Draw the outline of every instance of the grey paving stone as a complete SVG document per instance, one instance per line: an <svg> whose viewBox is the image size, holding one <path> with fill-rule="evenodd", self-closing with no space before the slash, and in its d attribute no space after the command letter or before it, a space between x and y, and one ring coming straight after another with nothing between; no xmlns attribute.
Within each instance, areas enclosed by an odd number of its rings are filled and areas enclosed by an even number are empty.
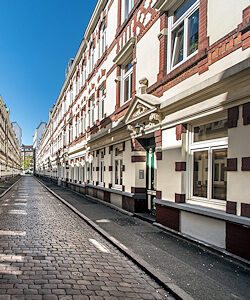
<svg viewBox="0 0 250 300"><path fill-rule="evenodd" d="M6 257L5 266L1 267L0 286L0 300L25 299L39 299L46 300L61 299L65 300L86 299L98 300L103 299L120 299L133 298L143 299L146 290L148 295L154 295L161 296L164 300L164 295L156 292L162 288L130 261L112 245L70 210L47 192L39 183L31 177L24 177L14 190L10 191L8 195L9 199L8 206L3 206L0 221L0 225L7 233L0 238L0 253L5 253ZM12 209L21 187L26 194L27 204L25 208L27 215L18 215L8 214L8 210ZM138 293L132 288L134 283L139 285L140 289ZM147 291L147 285L151 285L152 291ZM12 231L12 235L7 234Z"/></svg>

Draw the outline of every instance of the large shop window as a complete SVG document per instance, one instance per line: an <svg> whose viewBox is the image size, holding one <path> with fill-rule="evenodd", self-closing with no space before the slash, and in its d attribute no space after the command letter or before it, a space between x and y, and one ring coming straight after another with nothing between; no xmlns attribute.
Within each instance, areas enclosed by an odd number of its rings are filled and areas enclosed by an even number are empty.
<svg viewBox="0 0 250 300"><path fill-rule="evenodd" d="M121 188L121 187L123 183L123 149L122 145L119 145L115 147L114 156L114 181L115 187Z"/></svg>
<svg viewBox="0 0 250 300"><path fill-rule="evenodd" d="M168 71L174 68L189 58L190 56L195 54L198 50L198 46L199 30L198 32L199 24L199 1L195 0L186 0L179 8L172 12L170 12L169 23L169 37L168 44L170 45L169 52Z"/></svg>
<svg viewBox="0 0 250 300"><path fill-rule="evenodd" d="M123 99L123 103L124 103L132 98L132 91L133 73L133 67L131 61L124 66L124 67L122 71L122 84L121 86Z"/></svg>
<svg viewBox="0 0 250 300"><path fill-rule="evenodd" d="M211 123L200 126L194 127L192 135L192 140L190 148L192 161L191 162L191 174L190 178L192 179L190 199L217 200L226 200L227 190L227 175L226 171L227 155L228 142L227 133L227 120L222 120L220 121Z"/></svg>

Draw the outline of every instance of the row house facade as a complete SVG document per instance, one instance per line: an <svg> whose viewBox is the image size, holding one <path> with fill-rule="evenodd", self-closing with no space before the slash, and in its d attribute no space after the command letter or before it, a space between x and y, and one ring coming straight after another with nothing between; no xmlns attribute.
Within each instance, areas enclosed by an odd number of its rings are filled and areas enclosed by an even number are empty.
<svg viewBox="0 0 250 300"><path fill-rule="evenodd" d="M232 253L245 259L250 259L250 118L250 50L249 23L250 9L248 1L181 0L98 0L82 41L58 98L50 113L50 118L37 151L38 174L55 180L62 185L89 196L107 202L131 212L138 213L149 211L155 214L157 224L186 236ZM231 17L224 20L223 14Z"/></svg>
<svg viewBox="0 0 250 300"><path fill-rule="evenodd" d="M21 153L18 142L16 136L9 119L10 110L6 106L3 101L0 94L0 181L5 181L10 179L20 174L21 160Z"/></svg>

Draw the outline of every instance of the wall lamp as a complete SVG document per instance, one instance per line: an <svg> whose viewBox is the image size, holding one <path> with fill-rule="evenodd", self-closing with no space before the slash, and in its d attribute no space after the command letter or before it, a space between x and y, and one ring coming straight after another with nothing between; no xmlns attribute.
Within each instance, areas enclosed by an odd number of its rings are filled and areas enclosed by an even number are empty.
<svg viewBox="0 0 250 300"><path fill-rule="evenodd" d="M135 128L135 131L137 134L140 133L140 132L145 130L145 123L141 124L137 123L134 128Z"/></svg>

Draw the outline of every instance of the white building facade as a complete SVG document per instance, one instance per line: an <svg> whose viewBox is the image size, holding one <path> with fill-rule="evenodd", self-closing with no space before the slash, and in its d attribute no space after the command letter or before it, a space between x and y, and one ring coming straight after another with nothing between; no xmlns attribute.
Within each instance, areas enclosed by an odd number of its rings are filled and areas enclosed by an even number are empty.
<svg viewBox="0 0 250 300"><path fill-rule="evenodd" d="M12 122L11 124L14 131L17 139L18 141L19 148L21 148L22 144L22 130L18 124L17 122Z"/></svg>
<svg viewBox="0 0 250 300"><path fill-rule="evenodd" d="M9 119L10 111L3 102L1 95L0 96L0 181L5 181L17 176L20 175L21 163L21 152L16 135L12 127L11 123Z"/></svg>
<svg viewBox="0 0 250 300"><path fill-rule="evenodd" d="M98 0L82 41L55 105L37 151L38 175L58 180L65 186L94 198L100 199L132 212L150 211L155 214L157 223L195 239L228 251L249 260L250 254L250 151L249 143L250 131L250 72L249 3L245 0L240 1L190 0L117 0ZM224 24L221 17L222 13L232 16Z"/></svg>

